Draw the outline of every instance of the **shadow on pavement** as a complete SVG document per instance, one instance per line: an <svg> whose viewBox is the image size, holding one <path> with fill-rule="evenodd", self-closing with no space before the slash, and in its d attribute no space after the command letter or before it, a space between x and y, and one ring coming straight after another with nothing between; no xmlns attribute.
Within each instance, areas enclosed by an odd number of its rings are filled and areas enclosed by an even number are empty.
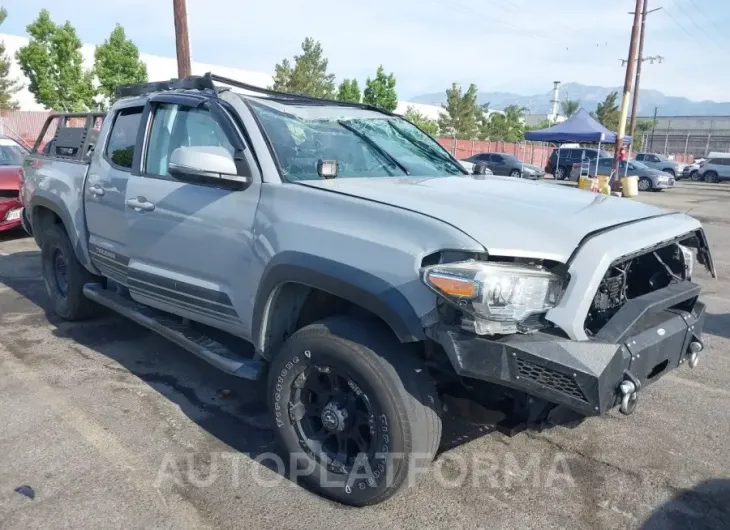
<svg viewBox="0 0 730 530"><path fill-rule="evenodd" d="M643 530L675 530L698 529L725 529L730 528L730 479L717 479L704 482L691 489L678 492L673 498L653 512L640 528Z"/></svg>
<svg viewBox="0 0 730 530"><path fill-rule="evenodd" d="M705 317L704 332L708 334L719 336L719 337L730 338L730 314L715 314L707 313Z"/></svg>

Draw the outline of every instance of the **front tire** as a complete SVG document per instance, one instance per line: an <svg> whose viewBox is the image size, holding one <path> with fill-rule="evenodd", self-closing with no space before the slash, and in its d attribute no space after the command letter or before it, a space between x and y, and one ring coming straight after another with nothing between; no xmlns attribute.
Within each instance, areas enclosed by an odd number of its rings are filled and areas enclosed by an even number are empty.
<svg viewBox="0 0 730 530"><path fill-rule="evenodd" d="M510 177L516 178L520 178L521 174L520 171L515 169L516 170L512 170L509 174Z"/></svg>
<svg viewBox="0 0 730 530"><path fill-rule="evenodd" d="M646 177L641 177L638 183L638 187L639 191L650 191L653 189L652 180Z"/></svg>
<svg viewBox="0 0 730 530"><path fill-rule="evenodd" d="M698 182L703 180L703 178L700 174L698 170L694 170L690 173L689 177L691 181Z"/></svg>
<svg viewBox="0 0 730 530"><path fill-rule="evenodd" d="M54 224L47 227L40 235L42 272L46 287L54 312L65 320L73 321L86 319L92 315L95 307L93 303L82 293L84 284L96 281L94 276L81 265L76 256L66 233L60 224Z"/></svg>
<svg viewBox="0 0 730 530"><path fill-rule="evenodd" d="M676 177L676 174L674 170L670 168L668 168L664 170L664 172L672 176L673 178Z"/></svg>
<svg viewBox="0 0 730 530"><path fill-rule="evenodd" d="M305 327L292 335L273 360L270 369L267 397L278 441L291 458L291 469L298 469L302 481L317 493L343 503L358 506L376 504L392 496L422 467L432 460L439 445L441 436L440 401L428 372L421 364L411 345L400 344L389 329L380 323L339 315Z"/></svg>

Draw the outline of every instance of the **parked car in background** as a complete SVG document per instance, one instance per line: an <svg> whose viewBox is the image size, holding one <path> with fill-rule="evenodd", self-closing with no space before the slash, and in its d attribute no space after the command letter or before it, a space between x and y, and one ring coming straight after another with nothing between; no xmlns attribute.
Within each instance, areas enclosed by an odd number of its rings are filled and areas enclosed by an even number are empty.
<svg viewBox="0 0 730 530"><path fill-rule="evenodd" d="M662 155L651 153L636 153L635 160L642 163L648 167L654 169L656 169L669 174L676 178L678 176L682 176L685 166L685 165L670 159Z"/></svg>
<svg viewBox="0 0 730 530"><path fill-rule="evenodd" d="M682 173L681 177L677 176L677 180L684 179L689 179L693 181L700 181L700 164L706 160L702 158L693 160L695 161L690 164L687 164L684 169Z"/></svg>
<svg viewBox="0 0 730 530"><path fill-rule="evenodd" d="M19 197L22 174L22 166L25 156L29 153L26 149L13 140L8 138L0 137L0 232L6 231L19 227L21 223L20 215L22 206Z"/></svg>
<svg viewBox="0 0 730 530"><path fill-rule="evenodd" d="M479 163L486 164L494 175L507 176L518 178L540 179L544 177L545 173L542 168L535 165L529 164L523 162L513 155L501 153L479 153L465 160L474 164Z"/></svg>
<svg viewBox="0 0 730 530"><path fill-rule="evenodd" d="M709 183L718 182L722 180L730 179L730 154L719 154L714 156L711 156L700 164L699 179Z"/></svg>
<svg viewBox="0 0 730 530"><path fill-rule="evenodd" d="M587 159L590 160L595 160L596 158L611 157L612 155L606 151L593 148L562 148L553 150L545 168L545 172L553 174L556 180L563 180L569 176L572 168L573 164L582 162Z"/></svg>
<svg viewBox="0 0 730 530"><path fill-rule="evenodd" d="M672 175L650 168L643 164L632 160L633 161L621 161L619 165L619 175L639 176L638 186L639 190L644 191L661 190L670 188L675 185L675 179ZM598 166L596 169L596 163L592 162L589 167L585 165L589 177L594 177L597 175L610 175L612 170L613 158L601 158L598 162ZM580 175L581 169L581 164L574 164L569 179L577 181Z"/></svg>

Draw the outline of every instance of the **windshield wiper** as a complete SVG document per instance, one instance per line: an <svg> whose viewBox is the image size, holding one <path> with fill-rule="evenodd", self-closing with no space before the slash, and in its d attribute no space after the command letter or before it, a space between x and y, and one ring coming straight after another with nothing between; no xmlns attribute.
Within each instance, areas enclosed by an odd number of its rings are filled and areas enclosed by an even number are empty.
<svg viewBox="0 0 730 530"><path fill-rule="evenodd" d="M354 134L360 138L387 160L405 173L405 175L410 175L410 171L402 164L386 151L379 146L372 139L343 120L338 120L338 124Z"/></svg>
<svg viewBox="0 0 730 530"><path fill-rule="evenodd" d="M448 163L452 166L459 170L459 172L463 174L465 170L461 166L457 164L450 158L444 155L439 151L433 148L424 142L414 137L402 130L389 120L387 120L388 125L399 134L421 150L423 152L433 158L435 158Z"/></svg>

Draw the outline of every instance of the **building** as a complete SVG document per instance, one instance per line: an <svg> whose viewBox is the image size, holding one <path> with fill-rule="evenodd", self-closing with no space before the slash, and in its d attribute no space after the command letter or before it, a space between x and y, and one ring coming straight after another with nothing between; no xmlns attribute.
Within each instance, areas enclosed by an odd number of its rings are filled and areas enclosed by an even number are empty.
<svg viewBox="0 0 730 530"><path fill-rule="evenodd" d="M730 152L730 116L657 116L654 129L641 134L645 150L664 154L679 153L696 157L702 157L711 152ZM639 116L636 121L651 121L654 116Z"/></svg>

